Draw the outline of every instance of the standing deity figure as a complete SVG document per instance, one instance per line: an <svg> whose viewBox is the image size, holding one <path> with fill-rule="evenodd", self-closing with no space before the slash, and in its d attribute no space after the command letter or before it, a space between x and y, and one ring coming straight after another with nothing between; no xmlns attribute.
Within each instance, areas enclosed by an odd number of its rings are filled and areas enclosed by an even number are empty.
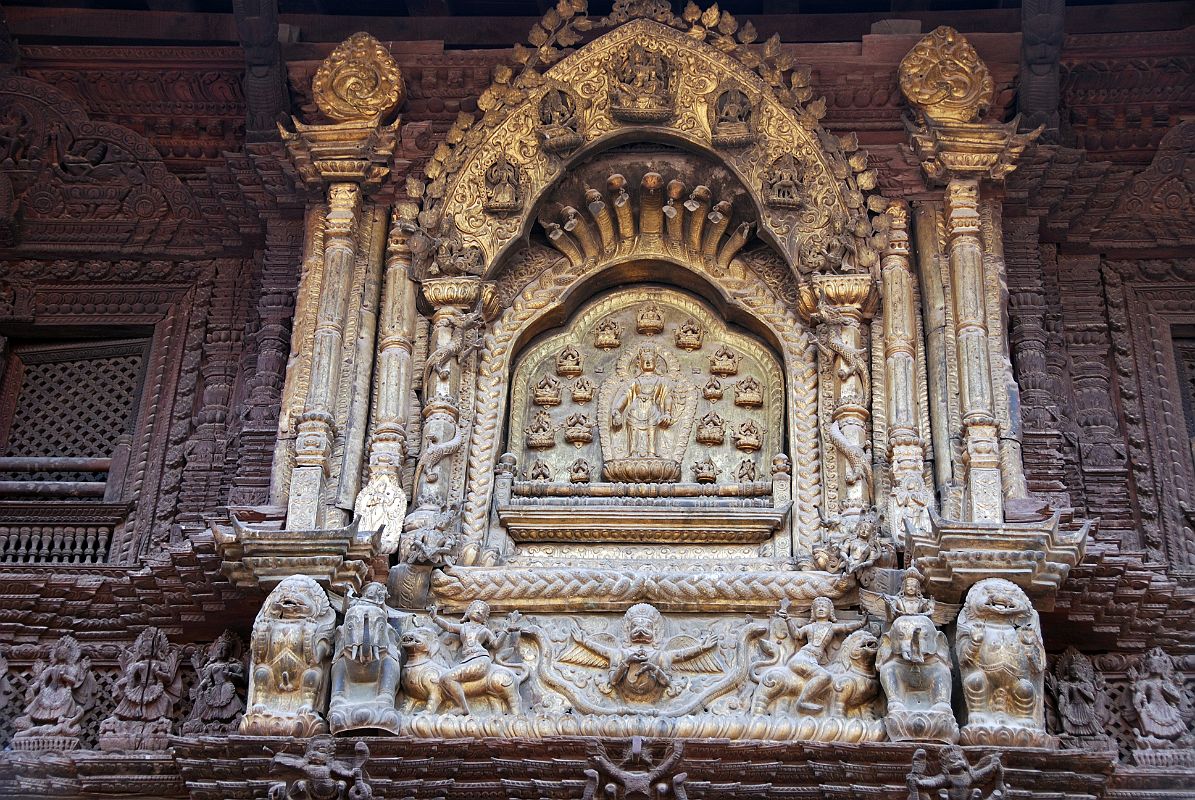
<svg viewBox="0 0 1195 800"><path fill-rule="evenodd" d="M885 620L888 626L881 637L877 660L878 674L887 699L886 731L892 741L921 740L958 741L958 727L951 710L951 660L948 639L936 626L950 622L958 611L958 606L939 602L924 596L921 573L912 568L903 575L901 592L892 596L860 589L860 600L869 612Z"/></svg>
<svg viewBox="0 0 1195 800"><path fill-rule="evenodd" d="M1139 666L1130 669L1133 705L1138 717L1136 737L1139 749L1162 749L1175 747L1181 739L1188 736L1187 725L1183 718L1182 707L1184 692L1182 684L1176 675L1171 657L1159 647L1155 647L1144 655Z"/></svg>
<svg viewBox="0 0 1195 800"><path fill-rule="evenodd" d="M182 695L181 650L169 642L165 634L157 628L147 628L139 635L130 649L122 651L120 658L122 673L114 688L118 703L113 714L101 723L99 741L100 750L163 750L168 747L171 724L170 714L174 705Z"/></svg>
<svg viewBox="0 0 1195 800"><path fill-rule="evenodd" d="M42 751L79 749L80 743L81 722L95 692L95 683L90 667L90 659L82 655L78 642L67 634L51 648L48 660L38 659L33 668L33 678L27 690L24 714L16 718L12 746L14 750Z"/></svg>
<svg viewBox="0 0 1195 800"><path fill-rule="evenodd" d="M644 345L620 360L614 376L603 384L600 399L600 423L605 461L604 474L607 480L634 482L662 482L679 480L681 467L679 459L695 419L695 400L693 387L678 376L671 374L663 356L653 345Z"/></svg>
<svg viewBox="0 0 1195 800"><path fill-rule="evenodd" d="M1056 743L1046 734L1044 722L1044 690L1045 654L1038 615L1022 589L1006 579L989 578L978 582L969 591L958 619L956 649L967 710L967 722L961 733L963 744L1015 743L1021 746L1048 746Z"/></svg>
<svg viewBox="0 0 1195 800"><path fill-rule="evenodd" d="M490 607L485 601L475 600L467 608L459 624L440 616L435 605L427 609L431 621L458 640L457 664L437 675L438 689L428 688L428 712L434 712L438 706L441 696L445 694L456 704L451 713L465 715L472 714L468 698L472 696L483 696L495 698L507 713L518 713L520 709L519 685L528 675L504 665L496 664L492 652L501 646L504 638L490 630L488 626Z"/></svg>
<svg viewBox="0 0 1195 800"><path fill-rule="evenodd" d="M355 743L353 762L340 761L335 756L335 740L328 736L318 736L310 740L302 757L282 753L273 754L271 771L285 774L285 779L272 784L268 793L268 800L371 800L374 795L364 766L371 755L368 746L363 740Z"/></svg>
<svg viewBox="0 0 1195 800"><path fill-rule="evenodd" d="M248 697L248 710L241 722L240 732L250 735L312 736L328 730L322 714L326 700L327 662L332 650L335 614L324 591L314 579L304 575L293 575L280 582L267 598L254 623L250 645L252 660Z"/></svg>
<svg viewBox="0 0 1195 800"><path fill-rule="evenodd" d="M1054 698L1059 726L1064 734L1063 745L1074 748L1082 747L1090 749L1099 742L1115 747L1115 743L1105 735L1110 719L1106 686L1102 674L1097 670L1089 657L1072 647L1068 648L1058 659L1052 672L1045 674L1046 684Z"/></svg>
<svg viewBox="0 0 1195 800"><path fill-rule="evenodd" d="M611 414L611 428L616 431L625 430L625 448L628 457L657 458L662 448L661 432L671 426L673 421L673 383L668 377L657 372L658 358L655 348L645 347L639 351L637 362L639 373L616 397Z"/></svg>
<svg viewBox="0 0 1195 800"><path fill-rule="evenodd" d="M802 644L788 659L783 667L773 667L760 673L753 700L753 712L759 714L767 713L776 699L795 694L797 712L806 715L817 715L826 710L834 684L834 674L831 668L831 651L841 638L861 629L864 624L863 620L844 622L837 621L832 600L827 597L816 597L811 605L809 621L801 623L791 618L784 604L776 613L777 617L785 621L791 640Z"/></svg>
<svg viewBox="0 0 1195 800"><path fill-rule="evenodd" d="M214 643L192 655L192 664L199 679L191 691L192 708L181 729L182 735L202 735L225 734L234 732L245 707L239 691L245 686L246 672L243 657L243 641L231 631L225 631Z"/></svg>
<svg viewBox="0 0 1195 800"><path fill-rule="evenodd" d="M365 586L360 597L348 597L343 623L337 631L331 675L331 696L329 710L329 725L332 733L361 728L376 728L398 733L398 716L395 706L395 697L399 682L401 653L397 630L391 624L386 604L387 591L383 583L371 582Z"/></svg>
<svg viewBox="0 0 1195 800"><path fill-rule="evenodd" d="M909 792L908 800L1003 800L1007 791L1003 776L1003 767L999 753L986 755L973 768L968 762L964 751L956 745L948 745L939 753L939 772L935 775L927 775L927 755L925 750L920 748L914 752L911 769L906 779ZM985 785L991 788L986 794L982 789Z"/></svg>

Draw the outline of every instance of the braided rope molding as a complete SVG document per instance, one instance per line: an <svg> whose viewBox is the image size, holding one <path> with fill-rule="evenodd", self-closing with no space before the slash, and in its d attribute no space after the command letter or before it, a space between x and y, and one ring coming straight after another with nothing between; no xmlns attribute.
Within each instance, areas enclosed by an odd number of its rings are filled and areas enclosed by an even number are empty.
<svg viewBox="0 0 1195 800"><path fill-rule="evenodd" d="M582 601L590 610L624 610L635 602L651 602L662 610L679 611L707 610L717 606L768 613L782 600L787 599L796 607L807 607L816 596L828 596L840 605L854 601L856 583L853 576L821 572L782 570L704 574L682 571L648 574L632 569L590 569L571 567L552 569L512 569L508 567L449 567L432 574L432 589L438 601L448 606L464 606L477 597L484 597L496 611L505 610L536 611L565 610Z"/></svg>
<svg viewBox="0 0 1195 800"><path fill-rule="evenodd" d="M462 564L476 564L487 527L495 458L506 400L505 381L513 355L513 345L534 320L558 305L573 289L611 265L607 260L580 268L560 259L529 282L511 303L487 335L477 371L477 389L468 463L468 476L463 523ZM708 264L689 264L661 253L659 257L701 276L718 287L734 306L764 322L782 345L789 384L790 451L794 454L795 489L794 494L795 520L800 530L814 531L819 524L818 508L821 494L820 461L818 452L817 373L815 345L794 311L764 282L764 278L737 258L724 272Z"/></svg>

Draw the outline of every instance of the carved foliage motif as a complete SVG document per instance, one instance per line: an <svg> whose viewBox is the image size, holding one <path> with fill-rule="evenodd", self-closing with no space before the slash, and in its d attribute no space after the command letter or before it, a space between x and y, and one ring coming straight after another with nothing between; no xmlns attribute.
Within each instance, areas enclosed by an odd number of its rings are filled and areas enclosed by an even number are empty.
<svg viewBox="0 0 1195 800"><path fill-rule="evenodd" d="M923 38L902 60L899 71L901 88L921 119L927 118L933 122L962 123L974 122L984 114L992 101L994 84L990 73L969 42L953 29L941 26Z"/></svg>

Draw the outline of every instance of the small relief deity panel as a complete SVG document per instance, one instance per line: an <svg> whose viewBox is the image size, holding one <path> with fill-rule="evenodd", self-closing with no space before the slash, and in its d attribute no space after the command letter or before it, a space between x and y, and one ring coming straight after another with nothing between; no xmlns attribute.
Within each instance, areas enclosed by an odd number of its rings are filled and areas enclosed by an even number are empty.
<svg viewBox="0 0 1195 800"><path fill-rule="evenodd" d="M765 202L775 208L794 209L802 206L803 202L801 198L804 172L801 166L791 154L786 153L775 160L763 179L763 186Z"/></svg>
<svg viewBox="0 0 1195 800"><path fill-rule="evenodd" d="M755 105L742 89L731 87L720 92L710 107L710 120L713 144L717 147L726 148L742 147L755 141Z"/></svg>
<svg viewBox="0 0 1195 800"><path fill-rule="evenodd" d="M635 42L625 53L615 56L611 65L611 115L621 121L631 123L659 123L669 120L674 114L676 77L674 65L663 55L652 51Z"/></svg>
<svg viewBox="0 0 1195 800"><path fill-rule="evenodd" d="M525 472L533 461L542 461L550 480L573 486L563 493L591 496L590 483L627 484L627 493L646 491L629 487L652 483L704 483L712 473L732 481L743 453L765 452L769 459L782 451L783 379L779 361L764 344L729 326L702 302L678 290L644 287L615 290L582 307L558 332L543 336L518 356L511 380L511 417L508 435L516 460ZM574 480L571 467L578 458L589 464L589 480ZM712 407L727 389L739 403ZM697 476L692 466L707 461L713 466ZM733 443L730 439L743 425L747 426ZM724 389L721 382L733 374L732 383Z"/></svg>
<svg viewBox="0 0 1195 800"><path fill-rule="evenodd" d="M536 132L543 150L552 153L568 153L580 146L583 140L578 131L578 101L570 91L558 86L548 88L541 97L538 109L540 124Z"/></svg>
<svg viewBox="0 0 1195 800"><path fill-rule="evenodd" d="M485 199L483 205L486 211L496 214L507 214L517 212L522 208L523 200L519 170L506 156L499 156L485 171Z"/></svg>
<svg viewBox="0 0 1195 800"><path fill-rule="evenodd" d="M692 466L693 478L698 483L716 483L721 471L715 462L707 455L703 461L695 462Z"/></svg>

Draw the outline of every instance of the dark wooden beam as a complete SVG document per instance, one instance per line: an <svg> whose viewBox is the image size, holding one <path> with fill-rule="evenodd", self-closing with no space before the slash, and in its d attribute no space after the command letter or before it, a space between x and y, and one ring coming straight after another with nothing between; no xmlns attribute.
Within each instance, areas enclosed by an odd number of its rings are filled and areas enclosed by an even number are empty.
<svg viewBox="0 0 1195 800"><path fill-rule="evenodd" d="M1060 63L1066 18L1065 0L1022 0L1022 46L1017 101L1018 112L1022 115L1022 130L1032 130L1044 124L1043 141L1055 141L1059 132L1061 91L1061 70Z"/></svg>
<svg viewBox="0 0 1195 800"><path fill-rule="evenodd" d="M211 14L25 7L13 7L8 12L13 34L30 42L116 41L238 42L234 17L229 14ZM298 14L279 14L279 21L301 29L303 42L338 42L363 29L384 41L417 40L443 41L448 47L506 47L524 39L537 17L395 17ZM1067 7L1066 32L1071 34L1180 29L1195 24L1195 2L1155 2L1149 3ZM872 23L893 17L893 12L870 13L749 15L762 38L776 31L787 42L850 42L869 34ZM971 11L920 11L899 14L904 18L922 20L924 30L947 24L965 33L990 32L1016 33L1021 29L1021 12L1017 9L991 9Z"/></svg>

